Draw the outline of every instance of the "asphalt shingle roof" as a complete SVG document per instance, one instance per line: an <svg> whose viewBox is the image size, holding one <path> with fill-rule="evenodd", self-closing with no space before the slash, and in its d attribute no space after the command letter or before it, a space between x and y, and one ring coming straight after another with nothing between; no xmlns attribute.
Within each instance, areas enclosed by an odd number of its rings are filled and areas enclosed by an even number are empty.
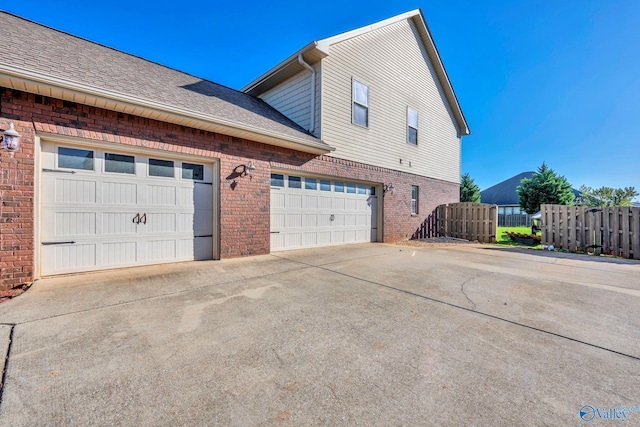
<svg viewBox="0 0 640 427"><path fill-rule="evenodd" d="M481 202L486 203L500 205L519 205L519 197L517 193L517 188L523 178L531 179L534 173L535 172L523 172L484 190L481 193Z"/></svg>
<svg viewBox="0 0 640 427"><path fill-rule="evenodd" d="M260 99L221 85L188 74L39 24L5 12L0 11L0 44L3 50L2 58L12 66L66 80L135 98L211 116L229 122L244 124L259 130L304 140L314 144L324 144L298 125Z"/></svg>

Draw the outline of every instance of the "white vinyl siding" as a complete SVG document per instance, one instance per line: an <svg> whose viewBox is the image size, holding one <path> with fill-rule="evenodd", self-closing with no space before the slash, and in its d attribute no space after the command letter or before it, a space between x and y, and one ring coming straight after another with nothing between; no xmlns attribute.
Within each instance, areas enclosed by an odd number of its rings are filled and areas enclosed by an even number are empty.
<svg viewBox="0 0 640 427"><path fill-rule="evenodd" d="M456 122L413 21L405 20L332 45L330 53L322 62L322 140L336 148L332 156L458 183L460 174L460 140ZM369 127L352 126L352 81L354 77L366 82L370 88L369 99ZM416 109L420 119L420 133L418 146L407 143L407 106Z"/></svg>
<svg viewBox="0 0 640 427"><path fill-rule="evenodd" d="M310 130L311 124L311 71L304 70L279 85L260 95L261 99L306 130ZM320 62L313 67L316 71L316 97L315 114L316 118L314 135L320 138L321 118L320 110L321 106L320 100L321 96L321 71Z"/></svg>

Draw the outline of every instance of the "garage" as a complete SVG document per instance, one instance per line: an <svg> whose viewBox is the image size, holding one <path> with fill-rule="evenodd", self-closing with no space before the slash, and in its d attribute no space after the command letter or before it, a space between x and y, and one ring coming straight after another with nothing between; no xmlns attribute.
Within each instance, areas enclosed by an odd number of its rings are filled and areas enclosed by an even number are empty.
<svg viewBox="0 0 640 427"><path fill-rule="evenodd" d="M271 251L275 251L377 241L377 202L376 187L368 184L318 177L310 177L290 175L283 173L271 173Z"/></svg>
<svg viewBox="0 0 640 427"><path fill-rule="evenodd" d="M214 206L213 164L197 160L165 157L160 153L115 151L105 147L85 146L62 142L42 142L41 149L40 241L41 245L40 266L42 276L169 262L212 259L214 255Z"/></svg>

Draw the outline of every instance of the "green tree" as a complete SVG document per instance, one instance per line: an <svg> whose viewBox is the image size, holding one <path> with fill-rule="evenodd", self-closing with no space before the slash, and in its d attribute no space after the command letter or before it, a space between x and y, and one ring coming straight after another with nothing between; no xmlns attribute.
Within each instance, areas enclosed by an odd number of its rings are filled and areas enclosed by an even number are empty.
<svg viewBox="0 0 640 427"><path fill-rule="evenodd" d="M616 188L616 189L604 186L597 189L583 185L579 190L581 194L577 202L583 206L594 207L625 206L631 206L632 199L640 194L636 191L634 187Z"/></svg>
<svg viewBox="0 0 640 427"><path fill-rule="evenodd" d="M474 180L472 179L468 173L462 175L460 187L460 202L467 202L480 203L481 198L480 194L480 190L479 186L475 184Z"/></svg>
<svg viewBox="0 0 640 427"><path fill-rule="evenodd" d="M540 205L544 203L550 204L573 205L575 197L570 184L564 176L560 176L543 162L531 179L523 178L517 190L519 197L519 204L522 209L529 214L534 214L540 210Z"/></svg>

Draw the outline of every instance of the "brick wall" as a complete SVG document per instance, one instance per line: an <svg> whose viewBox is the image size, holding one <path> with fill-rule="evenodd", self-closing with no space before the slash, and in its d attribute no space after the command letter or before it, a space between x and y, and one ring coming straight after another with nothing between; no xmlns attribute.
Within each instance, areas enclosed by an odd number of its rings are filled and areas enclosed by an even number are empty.
<svg viewBox="0 0 640 427"><path fill-rule="evenodd" d="M23 121L2 119L0 114L0 129L5 130L9 127L9 123L13 121L16 131L22 135L19 152L11 153L4 151L0 151L0 290L8 289L15 285L33 280L34 228L34 147L35 132L31 124Z"/></svg>
<svg viewBox="0 0 640 427"><path fill-rule="evenodd" d="M384 207L384 242L393 242L409 238L428 214L439 204L458 201L458 184L441 181L327 156L319 156L242 139L32 94L1 88L0 123L5 126L13 120L22 136L22 148L12 159L8 153L0 153L2 162L0 244L1 289L32 279L33 269L34 216L33 212L34 188L34 138L37 133L48 133L112 143L116 145L152 148L168 152L183 153L219 159L220 168L220 257L225 258L269 253L269 238L270 171L272 167L384 184L393 183L396 192L379 197ZM411 184L420 186L419 215L410 215ZM251 178L237 176L238 166L246 164L251 159L257 168Z"/></svg>

